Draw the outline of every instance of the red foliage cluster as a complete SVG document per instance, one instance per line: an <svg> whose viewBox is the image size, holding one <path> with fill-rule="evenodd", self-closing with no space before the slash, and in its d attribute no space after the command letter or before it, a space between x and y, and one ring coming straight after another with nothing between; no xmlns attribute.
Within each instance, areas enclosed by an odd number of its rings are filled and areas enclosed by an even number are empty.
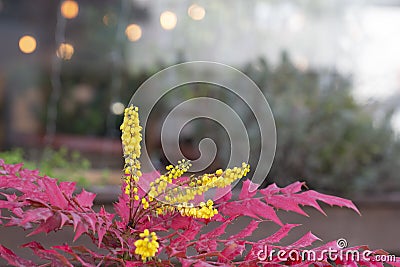
<svg viewBox="0 0 400 267"><path fill-rule="evenodd" d="M286 251L301 251L310 246L319 239L310 232L289 246L280 245L281 240L298 224L284 224L275 212L279 209L293 212L308 216L302 208L307 205L324 213L318 201L359 211L351 201L332 196L321 194L312 190L303 190L305 184L297 182L282 189L273 184L262 190L249 192L251 181L245 180L238 198L233 200L231 191L216 203L219 214L208 220L182 216L178 213L145 217L134 226L130 225L129 219L128 195L124 194L124 187L115 208L115 214L109 213L102 208L96 213L92 208L95 194L83 190L75 195L75 184L71 182L58 182L54 179L40 176L38 171L23 169L22 164L14 165L7 165L0 158L0 188L1 192L0 209L7 209L11 215L0 214L0 222L5 226L18 226L30 231L28 235L59 230L67 226L73 227L75 232L74 241L84 234L89 236L98 247L105 249L108 253L100 254L82 246L63 245L45 248L37 242L31 242L22 246L30 249L40 258L52 266L72 266L77 264L83 266L117 265L122 266L144 266L143 262L135 253L135 237L145 229L156 232L159 237L160 247L157 256L144 264L151 266L172 266L179 261L184 266L258 266L266 263L270 266L285 266L289 265L300 266L329 266L337 264L352 266L362 265L371 266L383 266L382 263L373 261L375 253L385 253L377 250L366 259L331 259L321 251L329 249L340 249L335 241L313 249L317 256L314 260L289 259L283 260L278 256L262 259L260 252L265 252L265 248ZM278 231L255 242L248 240L261 222L270 221L280 226ZM0 244L0 256L10 264L16 266L36 266L34 262L22 258ZM249 224L239 232L226 237L226 228L238 218L244 216L252 218ZM216 226L206 233L207 226L211 221ZM345 248L364 252L366 247ZM399 259L393 265L400 266Z"/></svg>

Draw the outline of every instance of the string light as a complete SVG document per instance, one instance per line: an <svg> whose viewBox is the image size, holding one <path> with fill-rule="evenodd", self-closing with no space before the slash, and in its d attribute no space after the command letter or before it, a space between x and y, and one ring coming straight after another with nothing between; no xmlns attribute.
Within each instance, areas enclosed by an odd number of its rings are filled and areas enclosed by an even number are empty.
<svg viewBox="0 0 400 267"><path fill-rule="evenodd" d="M188 9L188 15L194 20L202 20L205 16L205 9L201 6L196 4L192 4Z"/></svg>
<svg viewBox="0 0 400 267"><path fill-rule="evenodd" d="M62 3L61 8L61 13L64 17L68 19L72 19L76 17L78 15L79 11L79 7L77 2L73 0L66 0Z"/></svg>
<svg viewBox="0 0 400 267"><path fill-rule="evenodd" d="M141 38L142 34L142 31L140 26L136 24L132 24L128 25L125 31L125 33L128 39L133 42L137 41Z"/></svg>
<svg viewBox="0 0 400 267"><path fill-rule="evenodd" d="M24 53L29 54L35 51L37 45L36 40L35 38L29 35L24 35L26 36L21 37L19 41L19 46L20 50Z"/></svg>
<svg viewBox="0 0 400 267"><path fill-rule="evenodd" d="M177 18L176 14L170 11L164 11L160 16L160 23L163 29L167 30L171 30L175 28L177 23Z"/></svg>

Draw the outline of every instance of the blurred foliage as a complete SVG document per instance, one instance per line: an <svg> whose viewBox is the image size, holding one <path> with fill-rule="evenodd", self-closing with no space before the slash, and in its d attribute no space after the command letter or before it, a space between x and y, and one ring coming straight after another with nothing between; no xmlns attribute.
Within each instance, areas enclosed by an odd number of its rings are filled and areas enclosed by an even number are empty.
<svg viewBox="0 0 400 267"><path fill-rule="evenodd" d="M79 152L75 151L69 151L65 148L61 148L57 150L46 148L43 151L41 157L37 157L38 160L32 160L29 153L20 148L15 148L8 151L0 151L0 158L4 160L8 164L15 164L23 162L24 164L24 168L31 169L38 169L41 175L46 175L50 177L57 177L61 181L75 181L79 186L85 187L89 185L87 179L81 174L90 168L90 163L87 159L83 158Z"/></svg>
<svg viewBox="0 0 400 267"><path fill-rule="evenodd" d="M242 69L261 89L266 96L276 120L278 143L274 162L266 182L276 182L282 186L297 180L305 180L309 186L324 192L343 195L390 192L400 190L400 179L397 174L400 169L400 144L390 124L391 114L387 114L383 119L377 121L366 107L356 102L351 93L351 77L346 77L331 69L303 69L295 66L284 52L279 64L269 64L264 58L249 64ZM110 112L111 98L110 84L111 74L99 75L88 70L84 73L78 73L71 70L63 73L62 80L65 87L61 100L57 122L57 130L64 133L79 134L88 134L100 136L119 136L119 126L122 119L122 115L112 115L112 126L106 122ZM207 85L196 85L194 90L181 91L166 98L168 102L204 95L219 98L234 107L236 101L230 96L221 96L223 91L208 88ZM136 89L157 70L155 69L134 74L121 73L122 88ZM215 140L228 140L222 131L209 131L201 123L201 130L195 132L198 136L191 137L197 143L205 132L217 135ZM91 97L80 99L76 94L77 90L76 85L91 85L88 93ZM117 98L126 105L135 91L129 90L121 90ZM160 104L153 115L159 119L168 114L168 107ZM253 117L249 116L245 121L247 126L258 127ZM257 138L252 138L252 145L257 146ZM250 135L260 133L249 128ZM250 164L255 167L256 161L251 158ZM52 168L44 166L39 168L46 172L44 168Z"/></svg>
<svg viewBox="0 0 400 267"><path fill-rule="evenodd" d="M122 122L122 115L112 114L110 110L113 101L120 101L126 106L132 96L133 90L121 90L114 92L116 96L112 95L111 85L112 75L109 73L100 74L89 70L78 72L71 70L64 72L61 77L63 88L58 109L58 114L56 123L58 132L63 133L80 135L107 136L119 137L119 126ZM143 72L133 75L129 75L126 73L122 73L121 84L121 88L138 88L147 78L151 76L151 72ZM44 87L47 87L46 94L49 95L51 90L51 85L43 82ZM46 118L42 117L44 124Z"/></svg>
<svg viewBox="0 0 400 267"><path fill-rule="evenodd" d="M380 121L375 121L371 113L353 99L351 92L351 77L344 77L331 70L300 70L293 65L287 55L283 53L281 63L273 68L266 61L261 59L255 64L248 65L245 71L247 75L256 82L268 99L276 121L278 143L274 162L267 181L282 184L286 184L299 179L305 180L309 186L326 192L344 195L351 195L388 192L400 190L400 178L398 174L400 167L400 142L396 137L390 124L390 114Z"/></svg>

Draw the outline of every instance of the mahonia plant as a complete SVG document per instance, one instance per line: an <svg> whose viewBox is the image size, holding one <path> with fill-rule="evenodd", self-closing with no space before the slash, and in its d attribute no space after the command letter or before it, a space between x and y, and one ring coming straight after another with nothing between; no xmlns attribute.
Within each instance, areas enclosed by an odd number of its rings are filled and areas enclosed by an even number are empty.
<svg viewBox="0 0 400 267"><path fill-rule="evenodd" d="M124 159L124 174L119 199L114 205L114 213L107 212L103 206L98 213L92 209L95 194L83 190L77 194L74 182L58 182L54 179L46 176L40 176L38 171L21 168L23 164L9 165L0 159L0 209L9 211L0 215L0 220L4 227L17 226L30 231L28 236L55 231L71 226L75 233L73 241L86 234L101 250L93 250L81 245L64 244L47 248L37 242L30 242L21 246L30 249L42 260L47 262L42 266L173 266L177 264L184 266L297 266L334 266L338 265L351 266L384 266L374 260L374 254L386 254L382 250L373 251L369 258L357 259L331 259L323 250L340 248L335 240L318 247L312 247L317 256L312 260L283 260L275 255L268 258L260 258L260 252L267 246L271 249L286 251L301 251L311 246L319 239L310 232L289 246L282 246L281 241L297 224L283 223L275 212L280 209L308 216L302 207L310 206L325 214L318 202L349 208L359 213L356 207L351 201L306 189L304 183L297 182L283 188L273 184L261 190L251 191L252 182L245 179L239 194L234 198L230 187L233 182L244 177L249 171L249 165L245 163L238 167L219 170L211 174L184 176L191 166L190 160L180 160L176 166L168 165L163 175L157 172L142 174L140 161L142 136L137 107L126 108L121 128ZM22 258L9 249L0 244L0 256L10 264L16 266L38 266L35 262ZM254 242L249 239L260 224L275 223L279 228L274 234L264 236ZM226 227L243 217L252 218L247 226L235 234L228 234ZM366 251L368 247L360 246L342 250ZM395 262L390 262L394 266L400 266L400 261L397 257Z"/></svg>

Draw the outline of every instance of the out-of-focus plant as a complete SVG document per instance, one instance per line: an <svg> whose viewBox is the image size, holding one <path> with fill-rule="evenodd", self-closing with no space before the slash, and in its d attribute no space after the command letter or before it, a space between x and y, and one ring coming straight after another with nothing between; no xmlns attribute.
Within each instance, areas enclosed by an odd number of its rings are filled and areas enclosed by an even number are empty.
<svg viewBox="0 0 400 267"><path fill-rule="evenodd" d="M277 128L278 143L274 163L268 177L268 181L276 181L280 183L288 183L300 177L306 181L311 186L326 192L344 195L365 194L388 192L400 189L400 181L398 174L400 167L400 142L396 137L390 124L390 114L380 121L374 121L373 114L360 104L356 102L351 93L351 79L331 70L301 70L296 67L284 53L281 63L276 67L270 66L264 59L248 66L244 72L259 86L266 96L273 111Z"/></svg>
<svg viewBox="0 0 400 267"><path fill-rule="evenodd" d="M59 148L61 149L55 150L50 148L46 148L40 153L41 155L36 157L41 160L32 160L33 157L28 156L29 153L20 148L15 148L8 151L4 151L0 152L0 158L9 164L16 164L24 161L25 168L32 169L39 169L41 175L46 175L52 177L58 176L60 181L76 181L78 185L84 187L88 186L87 180L82 173L90 168L90 161L85 158L77 151L69 151L64 147Z"/></svg>
<svg viewBox="0 0 400 267"><path fill-rule="evenodd" d="M9 165L0 160L0 189L14 189L14 193L9 190L1 192L0 209L7 209L9 213L0 215L1 222L6 226L17 226L27 229L33 229L29 235L60 230L66 226L72 226L75 232L74 241L84 234L88 235L95 244L107 251L104 255L82 246L62 245L46 248L37 242L26 243L22 247L29 248L40 258L47 261L47 265L56 266L172 266L178 262L183 266L257 266L261 265L280 266L294 265L299 266L331 266L336 265L355 266L359 265L372 266L382 266L373 260L376 254L386 254L381 251L372 251L363 257L331 257L326 251L330 249L345 252L350 250L361 253L369 248L362 246L342 250L338 243L334 241L313 249L315 255L314 259L285 258L280 254L265 255L265 247L286 253L299 253L319 239L310 232L288 246L281 246L280 241L297 225L282 222L276 213L277 209L295 212L303 215L307 215L301 206L310 206L324 213L318 201L359 211L351 201L336 197L322 194L312 190L304 190L304 183L296 182L284 188L279 188L274 183L262 190L250 191L251 181L245 180L239 195L233 199L230 186L232 182L245 176L249 170L249 165L245 163L240 167L223 170L219 169L215 173L196 176L184 177L191 165L187 160L179 161L177 166L170 165L166 167L166 172L161 175L157 172L143 175L140 170L141 138L141 129L136 108L130 107L126 109L123 124L121 125L125 164L122 191L118 201L115 205L115 214L107 212L103 207L99 212L93 211L92 207L95 194L83 190L78 194L73 194L76 185L72 182L59 182L46 176L40 176L38 171L22 169L22 164ZM21 258L7 248L0 244L0 256L10 264L16 266L35 266L34 262ZM279 230L270 236L266 235L255 241L247 240L261 223L270 222L279 225ZM236 234L224 236L227 227L240 217L251 217L251 222ZM214 202L209 196L210 189L215 189L214 196L218 196L218 201ZM212 223L214 227L211 231L207 226ZM395 267L400 263L391 262Z"/></svg>

